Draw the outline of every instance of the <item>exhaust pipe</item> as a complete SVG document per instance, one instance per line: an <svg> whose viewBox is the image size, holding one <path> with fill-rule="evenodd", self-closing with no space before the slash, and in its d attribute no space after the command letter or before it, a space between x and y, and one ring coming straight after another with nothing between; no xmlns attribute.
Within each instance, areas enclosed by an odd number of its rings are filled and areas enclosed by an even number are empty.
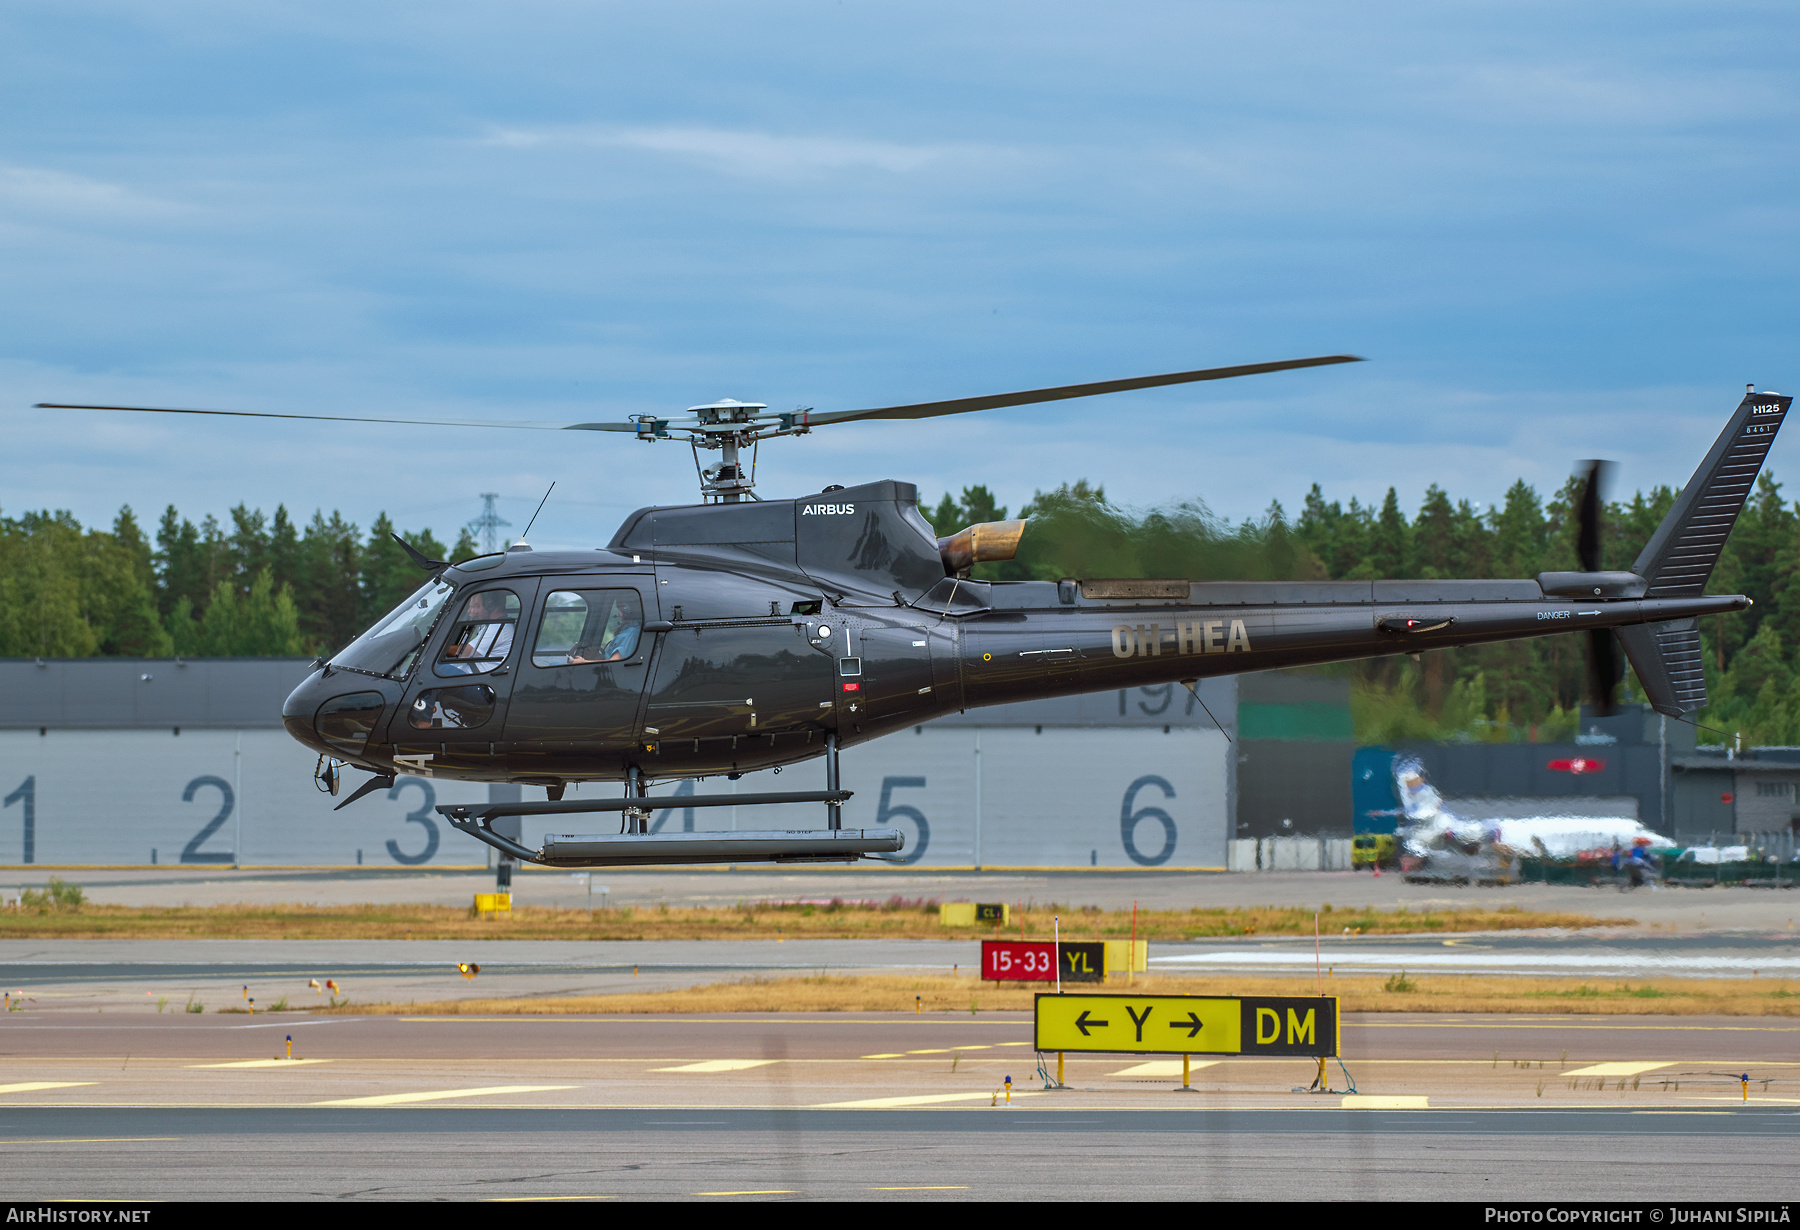
<svg viewBox="0 0 1800 1230"><path fill-rule="evenodd" d="M1010 560L1014 558L1026 524L1025 519L976 524L936 541L948 576L967 571L974 563Z"/></svg>

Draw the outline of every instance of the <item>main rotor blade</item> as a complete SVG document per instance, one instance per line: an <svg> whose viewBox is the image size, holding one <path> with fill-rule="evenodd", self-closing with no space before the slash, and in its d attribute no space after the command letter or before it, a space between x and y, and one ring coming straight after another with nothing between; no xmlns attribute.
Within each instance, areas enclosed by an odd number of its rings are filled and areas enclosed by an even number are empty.
<svg viewBox="0 0 1800 1230"><path fill-rule="evenodd" d="M182 408L48 403L38 403L32 408L98 410L129 412L200 415L427 426L469 427L541 430L598 430L637 431L636 424L563 424L517 421L399 419L363 416L345 416Z"/></svg>
<svg viewBox="0 0 1800 1230"><path fill-rule="evenodd" d="M1601 570L1603 528L1601 519L1612 463L1600 460L1592 460L1581 463L1585 470L1585 476L1576 509L1577 529L1577 557L1582 570L1592 572Z"/></svg>
<svg viewBox="0 0 1800 1230"><path fill-rule="evenodd" d="M1589 645L1586 657L1587 695L1588 702L1600 716L1612 716L1617 710L1617 695L1623 679L1623 666L1615 633L1610 628L1590 628L1588 632Z"/></svg>
<svg viewBox="0 0 1800 1230"><path fill-rule="evenodd" d="M1333 355L1121 379L942 401L856 410L807 413L806 422L813 425L865 419L917 419L997 408L1077 398L1163 386L1362 361L1361 356Z"/></svg>

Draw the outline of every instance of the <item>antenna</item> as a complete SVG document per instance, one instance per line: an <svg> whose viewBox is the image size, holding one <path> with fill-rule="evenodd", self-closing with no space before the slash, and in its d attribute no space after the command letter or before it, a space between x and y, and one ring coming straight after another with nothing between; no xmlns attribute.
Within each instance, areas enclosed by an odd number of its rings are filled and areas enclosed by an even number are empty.
<svg viewBox="0 0 1800 1230"><path fill-rule="evenodd" d="M510 528L512 524L498 515L495 504L499 497L497 493L480 493L485 505L482 514L469 522L466 527L470 532L480 534L484 554L495 554L498 549L498 529L502 527Z"/></svg>
<svg viewBox="0 0 1800 1230"><path fill-rule="evenodd" d="M525 539L535 521L548 499L551 492L553 491L556 484L554 480L550 486L537 509L528 523L524 532L521 536L521 540Z"/></svg>

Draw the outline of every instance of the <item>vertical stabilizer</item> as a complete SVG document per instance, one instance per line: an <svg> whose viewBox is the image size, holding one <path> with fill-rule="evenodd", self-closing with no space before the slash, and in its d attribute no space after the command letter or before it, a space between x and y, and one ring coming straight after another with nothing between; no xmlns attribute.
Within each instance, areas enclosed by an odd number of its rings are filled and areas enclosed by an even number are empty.
<svg viewBox="0 0 1800 1230"><path fill-rule="evenodd" d="M1732 528L1744 504L1793 397L1786 395L1750 392L1745 398L1631 569L1649 582L1647 598L1698 596L1702 593Z"/></svg>
<svg viewBox="0 0 1800 1230"><path fill-rule="evenodd" d="M1793 398L1787 395L1749 392L1634 564L1631 571L1647 580L1646 598L1701 596ZM1654 710L1676 718L1705 707L1707 695L1697 619L1618 628L1617 634Z"/></svg>

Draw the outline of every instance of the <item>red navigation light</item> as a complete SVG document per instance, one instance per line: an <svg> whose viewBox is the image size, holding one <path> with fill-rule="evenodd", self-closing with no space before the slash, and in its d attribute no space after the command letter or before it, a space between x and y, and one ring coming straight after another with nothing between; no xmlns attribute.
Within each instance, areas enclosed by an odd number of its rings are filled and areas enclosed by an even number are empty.
<svg viewBox="0 0 1800 1230"><path fill-rule="evenodd" d="M842 690L847 693L860 691L860 682L847 682L842 685Z"/></svg>

